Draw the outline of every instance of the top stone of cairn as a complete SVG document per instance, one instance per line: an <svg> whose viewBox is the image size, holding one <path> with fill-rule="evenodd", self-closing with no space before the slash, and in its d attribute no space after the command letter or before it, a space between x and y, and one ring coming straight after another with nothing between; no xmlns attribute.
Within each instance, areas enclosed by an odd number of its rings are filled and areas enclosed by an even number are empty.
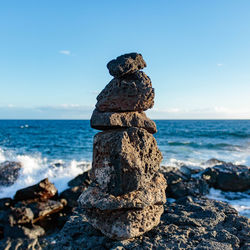
<svg viewBox="0 0 250 250"><path fill-rule="evenodd" d="M130 74L142 69L147 66L141 54L137 53L129 53L120 56L115 59L110 61L107 65L107 67L109 71L110 74L115 77L120 77L126 74Z"/></svg>

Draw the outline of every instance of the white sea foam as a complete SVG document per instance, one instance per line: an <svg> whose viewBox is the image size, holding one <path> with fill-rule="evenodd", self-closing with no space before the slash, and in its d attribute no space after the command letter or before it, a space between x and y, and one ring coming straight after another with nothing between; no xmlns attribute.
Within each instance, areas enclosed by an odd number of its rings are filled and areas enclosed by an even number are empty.
<svg viewBox="0 0 250 250"><path fill-rule="evenodd" d="M1 148L0 153L0 161L10 160L13 161L20 162L22 166L17 180L12 186L8 187L0 187L0 198L7 197L13 197L13 196L17 190L34 184L47 177L48 177L51 182L54 183L58 190L60 192L66 189L68 181L72 179L79 174L88 170L91 168L91 163L86 161L77 161L73 160L70 162L65 162L62 160L58 160L51 162L46 158L43 158L39 155L20 155L10 154L8 151L8 156L12 156L7 158L6 157L3 150Z"/></svg>
<svg viewBox="0 0 250 250"><path fill-rule="evenodd" d="M233 207L242 215L246 216L250 218L250 194L245 192L226 192L212 188L211 188L209 193L207 196L208 198L217 200L222 201L228 203Z"/></svg>

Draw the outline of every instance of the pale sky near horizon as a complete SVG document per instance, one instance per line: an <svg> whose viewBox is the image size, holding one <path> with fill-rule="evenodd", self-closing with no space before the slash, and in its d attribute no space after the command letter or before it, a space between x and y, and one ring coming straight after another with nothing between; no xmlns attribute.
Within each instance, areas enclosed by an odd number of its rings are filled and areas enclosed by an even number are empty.
<svg viewBox="0 0 250 250"><path fill-rule="evenodd" d="M224 0L216 1L178 0L174 1L166 0L134 0L120 1L110 0L104 1L56 0L52 1L12 0L14 1L0 1L0 119L86 119L90 118L98 94L112 78L108 73L106 66L108 61L124 53L133 52L141 52L148 66L144 70L150 77L156 93L154 108L146 113L153 119L250 119L250 0Z"/></svg>

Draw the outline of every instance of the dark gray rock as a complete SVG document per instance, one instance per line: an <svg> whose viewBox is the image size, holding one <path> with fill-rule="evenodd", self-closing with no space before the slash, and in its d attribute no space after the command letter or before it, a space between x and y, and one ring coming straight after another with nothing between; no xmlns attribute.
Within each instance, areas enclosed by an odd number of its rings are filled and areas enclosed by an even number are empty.
<svg viewBox="0 0 250 250"><path fill-rule="evenodd" d="M144 112L143 111L139 112L99 112L99 111L95 109L92 115L91 120L91 127L96 129L103 130L107 130L119 128L123 128L134 127L143 128L148 131L148 132L153 134L157 132L156 126L154 122L148 118Z"/></svg>
<svg viewBox="0 0 250 250"><path fill-rule="evenodd" d="M1 198L0 201L0 210L6 209L12 205L13 201L11 198Z"/></svg>
<svg viewBox="0 0 250 250"><path fill-rule="evenodd" d="M161 170L167 182L166 196L170 198L174 198L177 199L186 196L200 196L205 195L209 193L209 186L206 181L200 178L193 178L189 172L186 175L177 168L171 167L163 167L162 165Z"/></svg>
<svg viewBox="0 0 250 250"><path fill-rule="evenodd" d="M96 106L97 110L102 112L125 111L144 111L148 109L153 107L154 103L154 95L155 97L150 78L143 72L139 71L131 75L126 75L126 77L121 79L115 78L108 83L108 84L101 92L97 97L97 102Z"/></svg>
<svg viewBox="0 0 250 250"><path fill-rule="evenodd" d="M18 162L6 161L0 164L0 186L10 186L14 184L17 179L19 175L19 172L22 166L21 167L21 163Z"/></svg>
<svg viewBox="0 0 250 250"><path fill-rule="evenodd" d="M144 68L146 65L145 61L143 59L142 55L137 53L129 53L120 56L115 59L110 61L107 65L107 67L109 71L110 74L115 77L120 77L126 74L130 73L134 73L134 72Z"/></svg>
<svg viewBox="0 0 250 250"><path fill-rule="evenodd" d="M237 165L230 163L221 162L220 164L206 169L204 171L202 174L203 178L208 182L210 186L225 191L231 191L236 192L249 190L250 188L250 168L246 166L242 165Z"/></svg>
<svg viewBox="0 0 250 250"><path fill-rule="evenodd" d="M6 225L6 226L4 229L4 234L5 238L11 238L15 239L18 238L22 238L35 239L44 235L45 233L44 229L41 227L37 225L24 225L26 226L20 225L10 226Z"/></svg>
<svg viewBox="0 0 250 250"><path fill-rule="evenodd" d="M166 201L165 191L166 187L166 182L162 174L157 173L154 177L150 183L145 184L145 186L139 189L125 194L121 196L114 196L104 192L98 187L93 186L93 187L90 186L86 191L82 193L78 200L81 208L89 209L94 208L101 210L130 209L137 208L142 209L155 204L159 205L163 205Z"/></svg>
<svg viewBox="0 0 250 250"><path fill-rule="evenodd" d="M81 210L75 212L59 233L47 238L41 244L44 249L108 249L187 249L226 249L248 249L250 242L250 228L249 219L238 215L237 211L225 203L205 198L187 197L178 200L174 203L170 204L166 204L161 220L160 224L145 234L132 240L114 241L104 236L97 230L90 226L86 221L86 219Z"/></svg>
<svg viewBox="0 0 250 250"><path fill-rule="evenodd" d="M87 172L89 171L85 172L77 176L73 179L68 182L68 186L71 187L82 186L86 186L90 184L89 172Z"/></svg>
<svg viewBox="0 0 250 250"><path fill-rule="evenodd" d="M15 195L14 198L15 201L21 201L26 200L24 201L31 200L37 200L35 199L43 200L47 200L57 195L57 190L55 186L51 183L49 182L48 178L47 178L32 186L30 186L26 188L18 190Z"/></svg>
<svg viewBox="0 0 250 250"><path fill-rule="evenodd" d="M11 239L7 238L7 239L0 241L0 249L5 250L42 250L41 246L37 238L35 239L27 239L23 238Z"/></svg>
<svg viewBox="0 0 250 250"><path fill-rule="evenodd" d="M34 215L31 209L26 207L15 207L11 208L10 220L10 224L12 225L32 223L34 216Z"/></svg>
<svg viewBox="0 0 250 250"><path fill-rule="evenodd" d="M94 139L93 162L91 172L91 179L97 182L100 188L113 195L118 196L138 189L142 187L148 182L150 182L153 177L158 170L162 157L161 153L158 148L154 137L144 129L132 128L101 132L95 135Z"/></svg>

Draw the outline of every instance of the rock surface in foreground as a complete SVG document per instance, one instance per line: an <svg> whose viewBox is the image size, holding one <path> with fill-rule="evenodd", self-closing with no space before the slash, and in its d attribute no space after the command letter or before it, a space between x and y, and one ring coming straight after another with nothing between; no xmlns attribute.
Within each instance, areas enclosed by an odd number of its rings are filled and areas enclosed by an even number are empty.
<svg viewBox="0 0 250 250"><path fill-rule="evenodd" d="M80 211L70 218L60 233L44 240L41 244L46 249L118 249L196 249L249 249L250 245L250 226L249 221L246 217L238 216L237 211L225 203L204 198L195 198L188 197L177 200L174 204L166 204L161 220L160 224L149 232L140 237L136 238L132 240L114 241L106 237L87 223L84 214Z"/></svg>
<svg viewBox="0 0 250 250"><path fill-rule="evenodd" d="M144 112L99 112L99 111L95 109L92 115L91 120L91 127L96 129L103 130L107 130L119 128L125 128L132 127L143 128L148 131L148 132L153 134L157 132L156 126L154 122L148 118Z"/></svg>

